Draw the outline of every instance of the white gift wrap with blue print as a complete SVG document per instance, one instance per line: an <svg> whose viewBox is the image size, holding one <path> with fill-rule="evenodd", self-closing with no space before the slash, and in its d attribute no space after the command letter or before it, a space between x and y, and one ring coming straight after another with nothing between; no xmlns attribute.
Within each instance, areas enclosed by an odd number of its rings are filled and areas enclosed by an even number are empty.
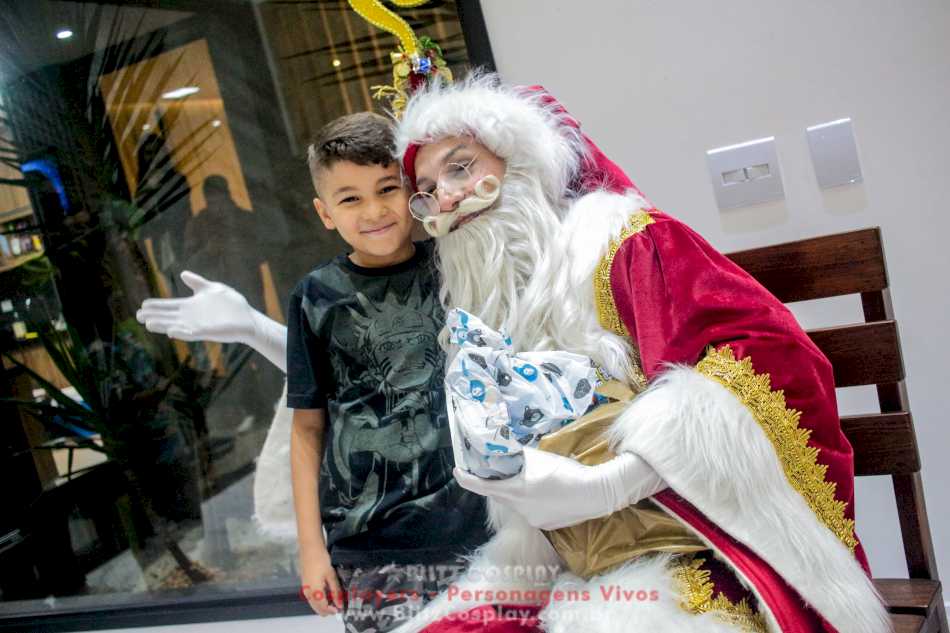
<svg viewBox="0 0 950 633"><path fill-rule="evenodd" d="M516 475L523 467L522 447L537 445L541 437L560 428L586 413L597 400L594 390L600 382L596 368L588 357L560 351L514 353L509 337L488 327L474 316L456 307L447 314L447 321L452 343L460 348L447 371L445 381L450 414L453 418L452 432L460 467L477 476L488 479L500 479Z"/></svg>

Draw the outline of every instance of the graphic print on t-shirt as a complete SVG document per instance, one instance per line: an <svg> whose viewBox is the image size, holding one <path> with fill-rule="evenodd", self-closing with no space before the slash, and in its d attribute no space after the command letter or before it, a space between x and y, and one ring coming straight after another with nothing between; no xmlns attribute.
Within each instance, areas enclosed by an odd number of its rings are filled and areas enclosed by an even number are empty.
<svg viewBox="0 0 950 633"><path fill-rule="evenodd" d="M423 292L421 276L409 277L408 288L398 288L395 283L389 285L380 301L375 301L362 291L356 291L353 302L346 306L346 327L334 327L334 347L340 351L329 358L340 396L339 415L334 415L331 402L331 420L346 420L334 429L324 464L333 472L333 481L342 506L348 509L338 525L342 536L364 531L372 517L384 518L391 505L400 500L399 512L426 512L436 500L435 488L451 477L452 465L442 451L450 446L445 440L442 400L443 367L437 341L442 312L434 292ZM349 399L346 395L374 393L374 397ZM415 500L407 504L405 497Z"/></svg>

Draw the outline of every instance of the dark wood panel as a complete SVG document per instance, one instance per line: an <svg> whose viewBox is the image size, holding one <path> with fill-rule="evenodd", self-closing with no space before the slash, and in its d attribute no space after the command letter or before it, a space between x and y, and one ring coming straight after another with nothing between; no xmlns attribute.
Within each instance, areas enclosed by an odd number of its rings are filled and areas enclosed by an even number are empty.
<svg viewBox="0 0 950 633"><path fill-rule="evenodd" d="M925 622L924 616L904 614L892 614L891 619L894 633L922 633Z"/></svg>
<svg viewBox="0 0 950 633"><path fill-rule="evenodd" d="M920 473L901 474L897 472L892 478L898 509L898 513L909 577L938 579L937 567ZM945 625L943 631L947 630Z"/></svg>
<svg viewBox="0 0 950 633"><path fill-rule="evenodd" d="M871 228L732 253L727 256L753 276L783 302L790 302L882 290L888 286L879 228Z"/></svg>
<svg viewBox="0 0 950 633"><path fill-rule="evenodd" d="M895 613L923 614L935 606L940 596L941 584L939 580L919 579L874 579L874 585L880 593L889 610Z"/></svg>
<svg viewBox="0 0 950 633"><path fill-rule="evenodd" d="M855 474L859 476L864 475L906 474L920 471L920 462L910 413L890 413L858 416L844 416L841 420L842 429L854 449L855 457Z"/></svg>
<svg viewBox="0 0 950 633"><path fill-rule="evenodd" d="M830 361L834 370L835 386L842 387L895 383L904 379L904 373L896 325L894 321L874 322L812 330L808 332L809 336Z"/></svg>

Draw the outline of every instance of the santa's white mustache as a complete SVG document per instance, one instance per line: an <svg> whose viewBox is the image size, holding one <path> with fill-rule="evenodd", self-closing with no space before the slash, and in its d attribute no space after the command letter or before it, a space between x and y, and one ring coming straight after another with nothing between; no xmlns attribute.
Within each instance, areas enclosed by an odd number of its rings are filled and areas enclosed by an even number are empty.
<svg viewBox="0 0 950 633"><path fill-rule="evenodd" d="M497 201L501 189L499 179L493 175L488 175L479 180L475 185L473 194L460 201L455 209L450 212L442 212L435 216L426 217L423 221L424 228L432 237L441 237L451 232L455 227L456 221L489 208Z"/></svg>

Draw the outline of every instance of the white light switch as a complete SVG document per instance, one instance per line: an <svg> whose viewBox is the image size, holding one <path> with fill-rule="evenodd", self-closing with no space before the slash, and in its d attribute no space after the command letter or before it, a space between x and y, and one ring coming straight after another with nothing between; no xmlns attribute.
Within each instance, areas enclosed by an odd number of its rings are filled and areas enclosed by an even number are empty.
<svg viewBox="0 0 950 633"><path fill-rule="evenodd" d="M784 198L784 194L774 141L774 136L714 149L707 151L707 164L719 208L724 209L739 207Z"/></svg>
<svg viewBox="0 0 950 633"><path fill-rule="evenodd" d="M820 187L827 188L863 182L851 119L844 118L837 120L808 127L806 131L816 176Z"/></svg>

